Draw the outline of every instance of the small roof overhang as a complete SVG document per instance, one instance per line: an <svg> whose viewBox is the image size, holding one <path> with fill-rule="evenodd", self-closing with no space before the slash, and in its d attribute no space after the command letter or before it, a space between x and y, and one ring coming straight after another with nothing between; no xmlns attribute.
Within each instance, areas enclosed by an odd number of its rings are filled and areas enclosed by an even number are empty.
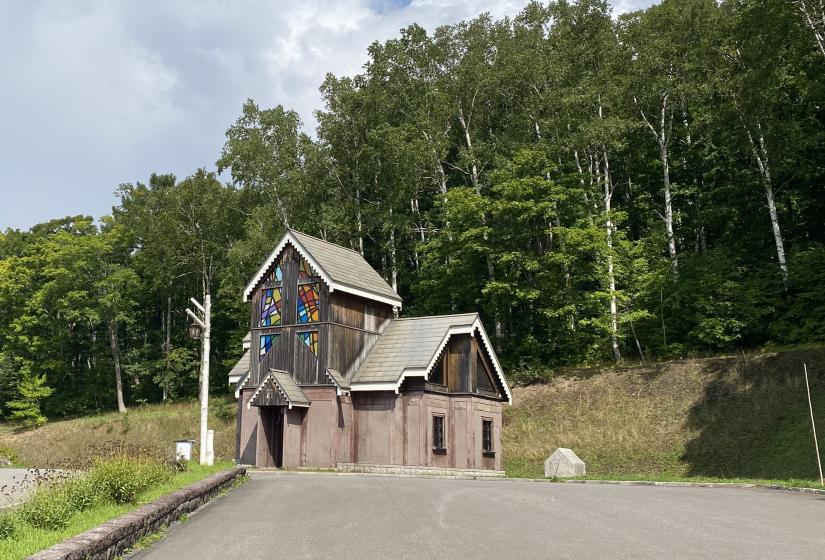
<svg viewBox="0 0 825 560"><path fill-rule="evenodd" d="M247 408L251 406L272 406L285 404L290 410L294 407L309 407L312 402L288 372L280 370L270 369L258 385L248 401Z"/></svg>
<svg viewBox="0 0 825 560"><path fill-rule="evenodd" d="M250 352L247 350L244 354L230 371L228 374L228 383L231 385L237 385L239 381L247 375L249 371L250 359Z"/></svg>
<svg viewBox="0 0 825 560"><path fill-rule="evenodd" d="M344 395L350 393L350 383L346 379L341 373L334 369L328 368L326 371L326 375L332 382L336 387L336 392L338 396Z"/></svg>

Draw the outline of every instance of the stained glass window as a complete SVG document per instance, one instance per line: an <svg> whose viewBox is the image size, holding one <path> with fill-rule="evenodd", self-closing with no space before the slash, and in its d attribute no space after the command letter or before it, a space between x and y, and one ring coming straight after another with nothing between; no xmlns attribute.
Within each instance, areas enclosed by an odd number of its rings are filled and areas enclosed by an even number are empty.
<svg viewBox="0 0 825 560"><path fill-rule="evenodd" d="M259 326L273 326L281 324L282 292L280 287L264 289L262 295L260 305L260 314L261 318Z"/></svg>
<svg viewBox="0 0 825 560"><path fill-rule="evenodd" d="M282 282L283 277L283 273L280 261L280 259L275 265L273 269L265 276L264 281L267 282Z"/></svg>
<svg viewBox="0 0 825 560"><path fill-rule="evenodd" d="M300 284L298 287L298 301L297 306L298 322L301 323L315 322L319 321L319 286L316 282L309 284Z"/></svg>
<svg viewBox="0 0 825 560"><path fill-rule="evenodd" d="M310 331L308 332L302 332L298 333L299 337L310 350L313 354L317 356L318 350L318 331Z"/></svg>
<svg viewBox="0 0 825 560"><path fill-rule="evenodd" d="M269 351L275 343L280 335L278 334L272 334L270 335L260 335L260 341L259 360L263 358Z"/></svg>
<svg viewBox="0 0 825 560"><path fill-rule="evenodd" d="M306 279L310 278L314 275L312 269L307 260L302 258L300 262L298 273L298 279Z"/></svg>

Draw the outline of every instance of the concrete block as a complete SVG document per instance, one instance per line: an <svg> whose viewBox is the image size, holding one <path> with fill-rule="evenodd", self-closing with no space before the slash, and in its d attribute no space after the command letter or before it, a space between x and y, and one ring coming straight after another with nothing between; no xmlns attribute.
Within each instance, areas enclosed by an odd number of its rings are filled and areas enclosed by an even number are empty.
<svg viewBox="0 0 825 560"><path fill-rule="evenodd" d="M557 448L544 464L545 477L552 478L567 478L586 475L586 465L571 449L565 448Z"/></svg>

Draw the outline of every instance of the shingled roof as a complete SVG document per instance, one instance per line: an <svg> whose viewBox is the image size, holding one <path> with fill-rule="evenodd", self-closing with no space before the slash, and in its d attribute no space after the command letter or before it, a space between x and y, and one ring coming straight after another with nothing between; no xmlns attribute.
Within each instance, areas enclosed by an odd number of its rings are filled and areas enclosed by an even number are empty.
<svg viewBox="0 0 825 560"><path fill-rule="evenodd" d="M228 380L229 384L236 384L249 372L250 362L250 352L246 351L240 359L230 371L228 375Z"/></svg>
<svg viewBox="0 0 825 560"><path fill-rule="evenodd" d="M271 369L263 378L249 399L247 406L251 406L253 402L259 394L265 388L267 384L273 384L283 398L287 403L290 410L293 406L306 407L310 406L311 402L309 398L289 373L281 370Z"/></svg>
<svg viewBox="0 0 825 560"><path fill-rule="evenodd" d="M352 391L390 390L398 391L405 377L417 376L427 378L452 334L478 332L492 362L509 401L512 397L501 367L492 349L491 344L477 313L397 319L390 321L371 351L352 377L350 385Z"/></svg>
<svg viewBox="0 0 825 560"><path fill-rule="evenodd" d="M252 279L244 291L244 302L248 299L253 291L288 243L292 244L319 274L329 287L330 291L338 290L387 303L397 307L401 307L401 298L369 264L360 253L294 230L289 230Z"/></svg>

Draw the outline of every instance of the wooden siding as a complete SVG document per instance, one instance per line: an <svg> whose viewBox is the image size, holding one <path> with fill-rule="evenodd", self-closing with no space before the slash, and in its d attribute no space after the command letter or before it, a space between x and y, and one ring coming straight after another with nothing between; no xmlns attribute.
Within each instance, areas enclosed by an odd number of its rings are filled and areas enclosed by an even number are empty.
<svg viewBox="0 0 825 560"><path fill-rule="evenodd" d="M289 372L299 385L326 385L330 383L324 374L327 368L337 369L348 379L378 339L378 333L393 316L392 306L383 304L340 291L330 294L328 286L319 280L319 321L312 323L297 323L298 285L298 270L301 257L293 247L288 245L281 255L282 281L280 287L282 291L281 325L270 327L260 327L260 304L263 290L278 285L264 282L257 286L251 298L250 322L252 333L250 360L250 384L257 385L269 369L279 369ZM298 332L318 331L318 353L316 357L299 338ZM279 334L278 339L264 356L260 357L260 336Z"/></svg>

